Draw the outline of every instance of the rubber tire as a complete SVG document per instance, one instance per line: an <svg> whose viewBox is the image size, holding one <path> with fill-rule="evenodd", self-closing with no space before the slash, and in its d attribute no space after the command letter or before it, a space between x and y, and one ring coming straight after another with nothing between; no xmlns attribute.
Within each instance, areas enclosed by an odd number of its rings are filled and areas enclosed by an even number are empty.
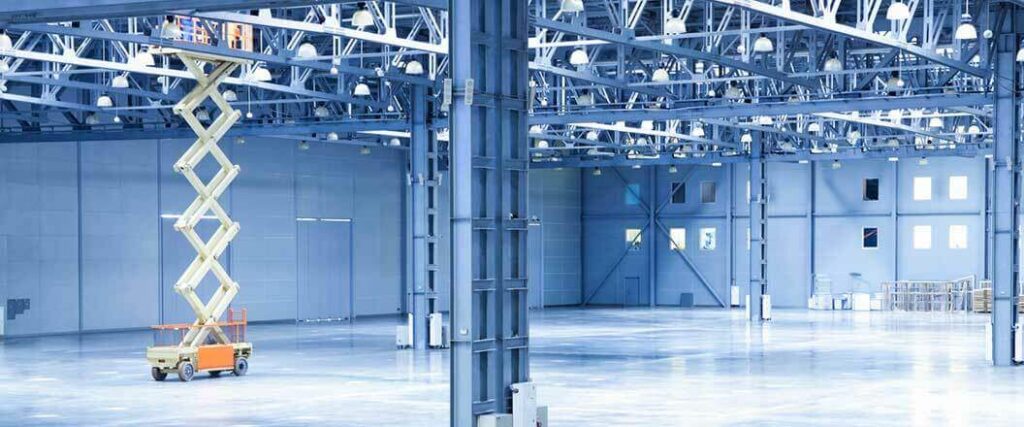
<svg viewBox="0 0 1024 427"><path fill-rule="evenodd" d="M247 359L243 357L240 357L235 359L235 366L232 373L236 376L242 376L246 375L248 368L248 363Z"/></svg>
<svg viewBox="0 0 1024 427"><path fill-rule="evenodd" d="M209 371L209 373L210 377L215 378L220 377L222 373L222 371Z"/></svg>
<svg viewBox="0 0 1024 427"><path fill-rule="evenodd" d="M192 363L187 361L179 362L178 369L178 375L179 379L183 382L187 382L193 379L195 373L195 369Z"/></svg>
<svg viewBox="0 0 1024 427"><path fill-rule="evenodd" d="M151 370L151 374L154 380L157 381L164 381L168 375L167 372L163 371L160 369L156 367L152 367Z"/></svg>

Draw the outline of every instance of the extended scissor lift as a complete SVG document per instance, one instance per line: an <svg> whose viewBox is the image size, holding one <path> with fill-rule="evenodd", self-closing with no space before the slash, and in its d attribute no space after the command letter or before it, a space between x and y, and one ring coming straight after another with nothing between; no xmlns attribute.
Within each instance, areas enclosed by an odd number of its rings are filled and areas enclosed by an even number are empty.
<svg viewBox="0 0 1024 427"><path fill-rule="evenodd" d="M173 108L174 113L183 118L197 135L197 140L174 165L175 171L183 175L199 194L177 220L173 227L185 236L197 254L175 285L175 291L185 299L197 316L193 324L154 326L158 336L175 331L182 336L177 344L163 345L159 342L146 350L153 378L158 381L164 380L170 372L175 372L182 381L190 381L196 372L205 371L215 376L229 370L239 377L247 372L249 359L252 355L252 345L245 340L246 315L237 316L231 311L226 322L219 322L240 288L218 261L241 227L230 218L217 200L237 176L241 168L229 160L218 143L242 115L226 101L218 88L219 84L240 66L248 60L164 49L158 53L176 55L196 78L196 87ZM209 301L204 303L196 293L196 288L211 270L220 283ZM221 225L205 242L194 229L200 220L211 211ZM220 115L206 128L194 113L209 98L220 109ZM204 183L194 170L209 155L219 164L220 169L208 183ZM205 70L207 66L211 67L209 74Z"/></svg>

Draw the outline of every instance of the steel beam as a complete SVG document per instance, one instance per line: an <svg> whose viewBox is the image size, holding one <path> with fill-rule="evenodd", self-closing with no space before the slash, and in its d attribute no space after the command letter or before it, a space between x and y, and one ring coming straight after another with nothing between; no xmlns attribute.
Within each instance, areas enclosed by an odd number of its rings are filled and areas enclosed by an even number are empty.
<svg viewBox="0 0 1024 427"><path fill-rule="evenodd" d="M750 198L749 202L750 218L750 277L748 295L748 304L749 320L753 322L760 322L765 320L762 310L762 301L767 294L767 244L766 240L767 228L767 163L764 157L764 138L761 133L753 134L754 140L751 146L750 165Z"/></svg>
<svg viewBox="0 0 1024 427"><path fill-rule="evenodd" d="M291 7L315 4L332 3L326 0L35 0L30 2L8 1L0 2L0 24L58 22L128 16L144 16L163 15L179 11L247 10L251 9L275 7Z"/></svg>
<svg viewBox="0 0 1024 427"><path fill-rule="evenodd" d="M993 363L997 366L1011 365L1019 355L1015 354L1014 331L1019 328L1017 302L1020 291L1020 221L1021 183L1020 123L1018 119L1019 98L1018 91L1018 69L1014 61L1020 35L1015 32L1013 19L1008 19L997 36L996 47L994 137L994 204L993 208L995 269L993 279L992 336ZM1000 9L1006 13L1013 13L1013 8L1001 4Z"/></svg>
<svg viewBox="0 0 1024 427"><path fill-rule="evenodd" d="M414 87L412 95L412 136L410 144L410 159L412 219L411 232L412 236L412 282L410 287L412 295L413 337L413 347L417 350L427 349L428 339L428 331L427 318L429 314L427 296L427 199L427 156L429 140L428 116L426 94L426 87Z"/></svg>

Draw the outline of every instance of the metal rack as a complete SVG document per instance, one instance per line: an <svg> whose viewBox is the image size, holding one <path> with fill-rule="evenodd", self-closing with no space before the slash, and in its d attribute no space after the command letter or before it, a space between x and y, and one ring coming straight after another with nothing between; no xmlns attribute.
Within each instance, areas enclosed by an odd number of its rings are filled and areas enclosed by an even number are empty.
<svg viewBox="0 0 1024 427"><path fill-rule="evenodd" d="M907 280L882 283L883 299L883 306L886 310L897 311L952 312L959 311L969 311L973 309L973 292L976 287L976 279L973 275L947 281L923 281Z"/></svg>

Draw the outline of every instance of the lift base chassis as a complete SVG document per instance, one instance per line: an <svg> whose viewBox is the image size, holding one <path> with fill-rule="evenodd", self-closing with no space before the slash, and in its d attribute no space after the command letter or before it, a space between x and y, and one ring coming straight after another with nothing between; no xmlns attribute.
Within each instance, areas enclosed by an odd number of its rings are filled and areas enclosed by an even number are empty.
<svg viewBox="0 0 1024 427"><path fill-rule="evenodd" d="M249 359L252 355L252 344L247 342L236 343L198 346L199 348L174 346L157 346L147 348L147 358L152 368L154 379L161 381L170 373L177 373L182 381L189 381L196 372L208 372L215 376L223 372L231 372L239 376L246 374Z"/></svg>

